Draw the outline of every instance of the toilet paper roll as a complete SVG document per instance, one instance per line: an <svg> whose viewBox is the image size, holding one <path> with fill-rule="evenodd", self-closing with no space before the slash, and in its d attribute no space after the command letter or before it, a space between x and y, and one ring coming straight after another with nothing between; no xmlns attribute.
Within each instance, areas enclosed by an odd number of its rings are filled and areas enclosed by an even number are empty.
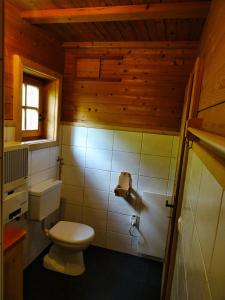
<svg viewBox="0 0 225 300"><path fill-rule="evenodd" d="M114 191L116 196L126 197L130 195L131 189L131 174L127 172L121 172L121 173L119 177L119 182Z"/></svg>

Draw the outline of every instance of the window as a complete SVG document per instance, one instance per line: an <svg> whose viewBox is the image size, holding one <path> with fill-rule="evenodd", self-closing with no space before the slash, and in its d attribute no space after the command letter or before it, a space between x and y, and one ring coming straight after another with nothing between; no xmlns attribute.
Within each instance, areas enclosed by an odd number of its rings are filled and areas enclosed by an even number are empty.
<svg viewBox="0 0 225 300"><path fill-rule="evenodd" d="M35 150L47 147L57 146L58 142L59 131L60 113L60 101L61 97L62 75L46 67L29 60L18 55L13 55L13 61L14 65L13 70L14 89L13 92L13 119L16 124L15 131L15 140L21 142L22 140L28 142L31 150Z"/></svg>
<svg viewBox="0 0 225 300"><path fill-rule="evenodd" d="M31 78L24 77L24 79L22 87L22 122L21 126L22 128L22 135L23 139L29 139L41 137L41 126L42 128L41 119L41 82L35 79Z"/></svg>

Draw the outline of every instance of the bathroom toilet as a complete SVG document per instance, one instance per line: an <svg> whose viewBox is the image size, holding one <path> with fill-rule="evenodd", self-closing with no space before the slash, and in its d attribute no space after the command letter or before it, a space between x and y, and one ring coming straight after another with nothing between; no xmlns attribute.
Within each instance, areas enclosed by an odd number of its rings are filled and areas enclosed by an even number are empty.
<svg viewBox="0 0 225 300"><path fill-rule="evenodd" d="M75 276L81 274L85 271L85 267L83 257L83 250L87 248L94 239L94 229L87 225L74 222L60 221L50 229L45 231L47 235L51 240L53 244L50 249L49 253L44 258L43 265L48 269L66 274ZM59 208L60 204L60 194L62 181L56 180L48 180L32 187L31 186L29 201L30 207L30 211L29 213L30 219L42 221L46 219L46 217Z"/></svg>

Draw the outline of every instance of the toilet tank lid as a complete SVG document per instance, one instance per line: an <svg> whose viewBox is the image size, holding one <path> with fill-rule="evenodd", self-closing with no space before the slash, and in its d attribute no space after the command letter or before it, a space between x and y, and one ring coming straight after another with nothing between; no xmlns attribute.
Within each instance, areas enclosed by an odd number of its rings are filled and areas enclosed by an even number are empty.
<svg viewBox="0 0 225 300"><path fill-rule="evenodd" d="M45 193L50 191L54 189L58 186L61 186L62 182L63 181L59 180L49 179L49 180L42 182L36 185L32 186L31 187L29 191L30 195L39 196L43 195Z"/></svg>

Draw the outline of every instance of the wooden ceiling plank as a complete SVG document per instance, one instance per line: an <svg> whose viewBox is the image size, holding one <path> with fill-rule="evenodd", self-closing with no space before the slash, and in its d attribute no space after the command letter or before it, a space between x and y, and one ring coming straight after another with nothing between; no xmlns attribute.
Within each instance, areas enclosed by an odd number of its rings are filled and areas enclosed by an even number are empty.
<svg viewBox="0 0 225 300"><path fill-rule="evenodd" d="M73 23L90 22L113 21L143 20L154 19L163 19L203 18L207 16L211 2L178 2L176 3L158 3L150 4L111 6L93 7L77 8L55 9L25 11L21 12L21 17L29 21L34 24L47 23Z"/></svg>
<svg viewBox="0 0 225 300"><path fill-rule="evenodd" d="M173 42L167 41L146 41L142 42L136 41L127 41L123 42L65 42L63 43L63 47L68 48L117 48L143 48L148 49L146 48L163 49L161 48L168 49L195 49L198 47L199 43L195 41L194 42L190 41L171 41Z"/></svg>

